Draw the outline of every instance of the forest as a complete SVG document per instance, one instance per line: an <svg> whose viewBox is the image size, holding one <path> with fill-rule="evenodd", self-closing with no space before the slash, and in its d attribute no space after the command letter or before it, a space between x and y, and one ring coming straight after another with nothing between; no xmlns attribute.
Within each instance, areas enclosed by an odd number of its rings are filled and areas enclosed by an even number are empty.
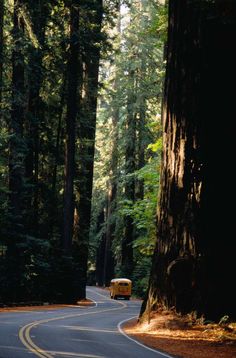
<svg viewBox="0 0 236 358"><path fill-rule="evenodd" d="M226 315L236 320L235 265L236 245L234 207L236 192L234 180L236 113L235 106L236 58L234 47L236 24L236 3L232 0L50 0L0 0L0 292L0 304L27 302L74 303L86 297L86 285L108 286L113 277L127 277L133 281L133 295L143 299L141 317L158 307L174 308L181 314L192 312L216 320Z"/></svg>

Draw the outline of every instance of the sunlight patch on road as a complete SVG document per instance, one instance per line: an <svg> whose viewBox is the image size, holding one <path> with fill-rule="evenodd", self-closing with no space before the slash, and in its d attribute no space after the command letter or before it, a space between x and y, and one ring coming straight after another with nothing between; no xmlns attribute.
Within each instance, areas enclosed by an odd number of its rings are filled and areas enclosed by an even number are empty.
<svg viewBox="0 0 236 358"><path fill-rule="evenodd" d="M97 304L103 304L107 302L104 301L96 301Z"/></svg>
<svg viewBox="0 0 236 358"><path fill-rule="evenodd" d="M124 320L120 322L119 322L118 326L117 326L120 333L126 337L126 338L140 346L159 355L160 356L162 356L166 358L173 358L173 357L166 353L161 352L155 349L153 349L145 345L137 340L132 338L127 334L125 332L122 328L122 325L127 322L133 319L137 319L137 316L133 316L135 317L131 317L128 319Z"/></svg>

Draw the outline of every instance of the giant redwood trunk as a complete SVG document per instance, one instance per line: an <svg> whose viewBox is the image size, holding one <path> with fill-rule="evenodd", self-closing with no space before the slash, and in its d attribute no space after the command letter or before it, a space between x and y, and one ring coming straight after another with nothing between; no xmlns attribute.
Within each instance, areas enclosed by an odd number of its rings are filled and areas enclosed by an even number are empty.
<svg viewBox="0 0 236 358"><path fill-rule="evenodd" d="M109 175L110 173L107 190L107 211L106 224L105 243L104 258L103 281L103 285L108 286L111 280L114 276L114 270L115 264L114 257L112 249L112 244L115 237L116 224L114 214L116 209L117 203L117 192L118 160L118 129L119 113L119 109L115 108L112 117L113 134L112 132L111 158L110 167ZM116 89L117 79L116 77L114 85L114 89Z"/></svg>
<svg viewBox="0 0 236 358"><path fill-rule="evenodd" d="M160 200L159 204L157 242L150 281L148 297L143 306L142 311L159 306L174 307L181 313L186 313L194 310L208 318L217 320L224 315L236 318L236 295L233 287L235 278L235 248L236 244L233 206L236 198L236 189L232 172L236 159L236 143L234 138L236 126L235 93L236 67L236 58L233 44L236 31L236 5L234 1L197 2L172 0L169 4L169 21L167 67L163 107L163 156Z"/></svg>
<svg viewBox="0 0 236 358"><path fill-rule="evenodd" d="M80 283L80 290L77 297L84 298L86 294L85 292L87 276L88 246L89 242L89 234L91 211L92 185L93 183L93 170L95 143L96 115L97 103L98 80L101 36L101 27L103 12L103 0L91 1L88 8L87 2L81 5L81 16L84 34L82 34L89 42L83 42L82 46L81 57L83 65L83 85L81 103L79 114L78 136L79 144L78 154L79 158L79 164L77 168L77 196L76 206L78 213L77 232L78 234L76 238L77 244L77 258L79 266L78 273L78 279Z"/></svg>
<svg viewBox="0 0 236 358"><path fill-rule="evenodd" d="M105 243L104 250L104 256L103 279L103 284L105 287L109 286L110 281L114 276L114 258L112 250L112 244L114 236L115 228L114 218L112 217L116 203L115 203L117 188L116 181L115 183L114 179L108 182L108 186L107 200L106 221Z"/></svg>
<svg viewBox="0 0 236 358"><path fill-rule="evenodd" d="M96 285L101 286L105 285L104 284L104 267L105 259L104 261L105 255L106 237L107 236L103 233L100 239L99 244L97 248L96 255L96 278L95 276L96 281ZM99 232L104 224L105 216L105 211L103 207L102 208L98 216L97 227L97 232Z"/></svg>
<svg viewBox="0 0 236 358"><path fill-rule="evenodd" d="M30 12L34 34L36 35L38 43L33 45L29 53L28 84L29 89L27 117L28 117L27 127L27 145L28 147L26 159L26 177L30 188L30 185L32 190L28 189L27 206L33 208L28 215L28 220L29 232L33 235L37 235L38 226L39 208L39 155L40 148L39 144L40 140L39 136L40 128L40 124L42 121L42 101L40 97L40 91L42 84L42 65L43 51L45 39L45 32L46 24L49 12L48 5L43 2L38 0L34 1L30 8Z"/></svg>
<svg viewBox="0 0 236 358"><path fill-rule="evenodd" d="M12 105L11 114L9 122L9 200L9 218L7 240L7 258L6 262L7 282L5 292L6 296L10 300L14 302L18 300L22 300L25 294L25 288L22 284L22 280L25 270L24 251L25 253L25 236L23 203L24 197L24 161L25 145L23 136L25 96L24 87L24 54L23 50L24 34L24 26L20 12L23 1L18 0L14 2L13 24L13 31L12 33L15 45L12 52Z"/></svg>
<svg viewBox="0 0 236 358"><path fill-rule="evenodd" d="M135 82L134 78L135 74L133 70L130 70L129 73L131 84L127 97L127 108L126 131L126 138L125 161L125 171L126 175L125 190L125 198L129 203L129 204L133 205L135 198L135 184L134 175L136 167L135 164L135 156L136 134L136 129L137 115L134 105L136 101ZM134 229L134 225L132 216L128 212L124 217L124 236L122 240L121 251L122 261L121 259L122 269L122 274L126 277L131 277L133 270L133 251Z"/></svg>
<svg viewBox="0 0 236 358"><path fill-rule="evenodd" d="M70 12L70 48L68 62L68 82L67 103L66 126L65 160L65 173L64 196L64 226L63 247L66 253L70 254L71 252L73 232L74 212L74 197L75 151L76 125L75 127L77 112L77 91L78 87L79 53L79 41L78 37L79 25L79 11L77 1L71 3Z"/></svg>
<svg viewBox="0 0 236 358"><path fill-rule="evenodd" d="M18 234L23 230L22 221L22 214L23 205L22 207L23 198L24 156L23 123L24 124L24 66L24 56L22 48L22 44L24 32L24 27L23 20L20 14L20 10L23 5L22 1L19 0L14 3L14 11L13 20L14 24L13 31L13 36L15 44L12 54L12 106L11 117L9 125L9 131L10 135L9 142L9 200L10 212L12 216L11 219L15 228L15 232Z"/></svg>

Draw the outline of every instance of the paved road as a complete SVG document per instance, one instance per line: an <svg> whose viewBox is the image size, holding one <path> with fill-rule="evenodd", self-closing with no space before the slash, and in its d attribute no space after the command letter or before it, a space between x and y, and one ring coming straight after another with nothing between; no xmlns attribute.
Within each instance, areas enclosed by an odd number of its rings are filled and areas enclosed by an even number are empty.
<svg viewBox="0 0 236 358"><path fill-rule="evenodd" d="M138 315L140 308L140 302L137 301L111 300L107 291L94 287L87 287L87 297L94 301L94 306L85 308L79 307L67 307L62 309L46 311L32 311L0 313L0 358L26 358L30 357L53 358L143 358L170 358L169 354L164 354L148 348L138 343L126 336L122 330L122 323L130 318Z"/></svg>

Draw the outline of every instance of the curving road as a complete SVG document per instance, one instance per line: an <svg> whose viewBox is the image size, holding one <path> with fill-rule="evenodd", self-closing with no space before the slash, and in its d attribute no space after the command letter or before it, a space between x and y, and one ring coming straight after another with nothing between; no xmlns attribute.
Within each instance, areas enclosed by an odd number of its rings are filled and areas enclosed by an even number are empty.
<svg viewBox="0 0 236 358"><path fill-rule="evenodd" d="M151 358L172 358L167 354L162 353L144 346L125 335L122 329L122 324L127 320L138 315L140 310L140 302L136 301L112 300L109 297L109 292L95 287L87 287L87 297L94 301L94 306L86 308L72 306L57 310L43 311L23 311L5 313L0 313L0 358L25 358L29 357L54 358L124 358L142 358L146 357Z"/></svg>

